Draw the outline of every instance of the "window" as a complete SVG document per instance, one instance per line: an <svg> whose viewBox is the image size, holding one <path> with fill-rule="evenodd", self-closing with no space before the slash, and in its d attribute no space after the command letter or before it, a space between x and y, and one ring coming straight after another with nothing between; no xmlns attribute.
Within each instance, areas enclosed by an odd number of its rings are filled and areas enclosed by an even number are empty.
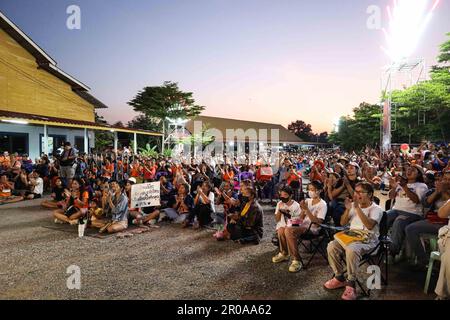
<svg viewBox="0 0 450 320"><path fill-rule="evenodd" d="M80 136L76 136L75 138L75 142L74 146L80 153L84 153L85 152L84 147L84 137Z"/></svg>
<svg viewBox="0 0 450 320"><path fill-rule="evenodd" d="M64 135L50 135L52 134L48 135L48 153L51 154L55 151L65 142L67 137ZM44 135L40 133L40 142L41 140L40 149L40 155L43 151L44 147Z"/></svg>
<svg viewBox="0 0 450 320"><path fill-rule="evenodd" d="M17 152L19 154L23 154L28 153L28 133L18 133L0 132L0 151L7 151L11 153Z"/></svg>

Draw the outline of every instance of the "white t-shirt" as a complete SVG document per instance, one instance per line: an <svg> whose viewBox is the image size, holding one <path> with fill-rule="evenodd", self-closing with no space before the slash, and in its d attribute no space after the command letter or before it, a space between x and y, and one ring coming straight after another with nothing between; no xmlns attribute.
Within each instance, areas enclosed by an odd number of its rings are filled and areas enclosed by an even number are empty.
<svg viewBox="0 0 450 320"><path fill-rule="evenodd" d="M372 205L366 208L361 208L364 214L373 220L377 222L377 223L372 230L367 229L359 217L356 211L355 212L354 204L352 204L352 208L349 213L350 221L350 229L363 230L369 231L369 232L373 237L374 239L378 239L379 235L379 224L382 218L383 212L382 208L373 202Z"/></svg>
<svg viewBox="0 0 450 320"><path fill-rule="evenodd" d="M418 197L420 202L417 204L412 201L406 194L402 187L398 186L397 191L396 189L397 195L395 200L395 204L393 209L407 212L415 214L421 216L423 215L423 208L422 201L426 194L428 190L428 188L426 184L418 182L414 183L408 183L407 185L409 189L414 193L416 193Z"/></svg>
<svg viewBox="0 0 450 320"><path fill-rule="evenodd" d="M300 207L299 203L294 200L291 205L288 205L280 201L277 204L275 212L275 215L279 213L280 210L284 210L288 211L292 218L298 218L300 215L301 210ZM286 218L283 214L281 214L281 218L278 222L276 226L277 231L280 227L286 227L290 225L291 225L291 221Z"/></svg>
<svg viewBox="0 0 450 320"><path fill-rule="evenodd" d="M33 192L34 194L38 194L42 195L43 194L44 184L43 179L40 177L39 176L36 180L36 185L34 187Z"/></svg>
<svg viewBox="0 0 450 320"><path fill-rule="evenodd" d="M304 201L306 201L309 211L316 217L323 220L325 219L327 212L327 206L326 202L322 199L317 203L313 205L313 199L307 199ZM302 224L303 225L307 227L311 224L311 221L307 215L306 214ZM311 230L313 233L317 232L320 227L315 224L311 226Z"/></svg>
<svg viewBox="0 0 450 320"><path fill-rule="evenodd" d="M210 191L208 197L209 198L212 212L215 212L215 197L214 192ZM204 203L202 197L199 197L200 203Z"/></svg>

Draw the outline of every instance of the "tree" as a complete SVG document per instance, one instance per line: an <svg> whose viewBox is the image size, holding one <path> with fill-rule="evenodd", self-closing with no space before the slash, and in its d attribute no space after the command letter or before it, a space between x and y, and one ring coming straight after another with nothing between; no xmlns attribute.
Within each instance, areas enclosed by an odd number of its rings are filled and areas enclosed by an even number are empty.
<svg viewBox="0 0 450 320"><path fill-rule="evenodd" d="M95 149L100 152L104 150L104 149L113 145L114 138L113 134L109 131L104 131L96 130L95 133ZM103 116L98 115L96 111L95 114L95 123L101 125L108 125L108 123L103 117Z"/></svg>
<svg viewBox="0 0 450 320"><path fill-rule="evenodd" d="M288 130L292 132L297 136L304 141L312 141L314 137L314 135L312 131L312 127L310 124L306 124L303 120L298 120L288 125Z"/></svg>
<svg viewBox="0 0 450 320"><path fill-rule="evenodd" d="M293 122L289 125L288 126L288 130L292 132L301 139L306 142L316 142L327 143L328 141L328 134L327 132L323 132L319 134L317 134L313 133L312 127L310 124L306 124L305 122L301 120L296 120L298 121Z"/></svg>
<svg viewBox="0 0 450 320"><path fill-rule="evenodd" d="M144 114L142 114L135 117L135 118L128 122L128 127L134 129L152 131L156 132L160 130L157 120L148 117ZM161 138L157 137L158 138L137 134L137 148L143 148L149 143L158 146L160 149Z"/></svg>
<svg viewBox="0 0 450 320"><path fill-rule="evenodd" d="M130 101L128 103L136 111L141 113L146 118L140 118L140 120L147 119L145 120L152 119L158 124L158 129L165 133L167 128L167 123L168 119L184 119L193 118L199 115L204 109L204 107L196 104L192 92L184 92L180 90L177 83L167 81L161 86L145 87Z"/></svg>

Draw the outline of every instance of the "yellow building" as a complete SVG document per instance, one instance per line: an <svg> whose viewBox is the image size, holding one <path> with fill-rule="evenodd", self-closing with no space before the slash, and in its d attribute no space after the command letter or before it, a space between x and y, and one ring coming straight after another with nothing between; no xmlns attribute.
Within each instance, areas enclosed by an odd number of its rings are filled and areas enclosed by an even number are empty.
<svg viewBox="0 0 450 320"><path fill-rule="evenodd" d="M109 130L115 132L114 146L117 150L117 132L124 132L133 133L136 141L136 134L161 136L160 133L127 129L95 124L94 109L99 108L108 108L104 104L89 94L89 87L58 68L57 63L0 11L0 151L27 153L34 159L43 152L48 154L63 141L69 141L83 152L89 149L95 145L93 130Z"/></svg>

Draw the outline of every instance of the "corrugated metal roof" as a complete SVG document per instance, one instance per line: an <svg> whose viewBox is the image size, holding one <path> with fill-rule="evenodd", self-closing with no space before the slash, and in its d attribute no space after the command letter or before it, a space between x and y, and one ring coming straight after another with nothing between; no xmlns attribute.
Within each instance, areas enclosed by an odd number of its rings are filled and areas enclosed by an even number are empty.
<svg viewBox="0 0 450 320"><path fill-rule="evenodd" d="M26 121L30 123L37 124L45 124L49 125L76 128L85 128L97 130L105 130L103 131L111 130L119 132L123 132L134 133L157 136L162 136L162 134L158 132L144 130L140 130L129 128L125 128L108 125L103 125L93 122L68 119L30 114L14 112L4 110L0 110L0 120L21 120Z"/></svg>

